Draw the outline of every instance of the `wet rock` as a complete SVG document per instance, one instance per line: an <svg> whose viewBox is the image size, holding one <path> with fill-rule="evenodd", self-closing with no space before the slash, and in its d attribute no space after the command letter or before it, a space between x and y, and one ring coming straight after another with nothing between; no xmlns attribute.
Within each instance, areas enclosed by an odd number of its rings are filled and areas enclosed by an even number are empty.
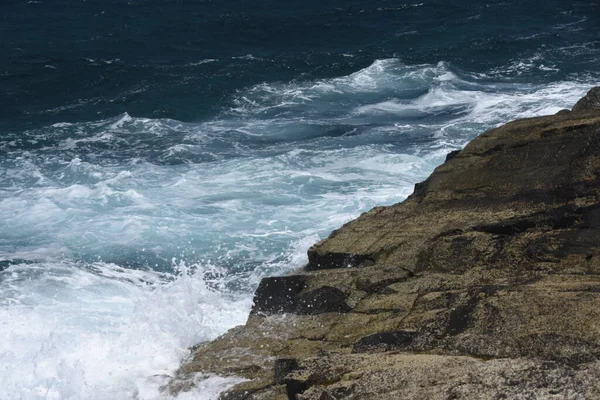
<svg viewBox="0 0 600 400"><path fill-rule="evenodd" d="M306 277L301 275L293 275L295 276L264 278L260 283L254 297L254 306L251 312L254 314L263 314L267 315L288 313L299 314L315 314L335 312L347 312L351 309L347 302L348 297L344 292L337 288L328 286L322 286L312 290L303 291L306 285Z"/></svg>
<svg viewBox="0 0 600 400"><path fill-rule="evenodd" d="M294 400L298 399L298 396L307 390L308 386L307 382L291 379L286 382L286 393L289 400Z"/></svg>
<svg viewBox="0 0 600 400"><path fill-rule="evenodd" d="M317 314L335 312L342 313L350 311L351 309L347 302L348 296L338 288L327 286L323 286L311 291L303 294L298 298L297 307L295 312L299 314Z"/></svg>
<svg viewBox="0 0 600 400"><path fill-rule="evenodd" d="M219 400L245 400L251 398L252 393L247 391L241 391L231 390L223 393L219 396Z"/></svg>
<svg viewBox="0 0 600 400"><path fill-rule="evenodd" d="M309 262L305 268L310 271L328 269L343 268L356 267L366 262L372 261L372 257L368 254L348 253L336 253L334 252L323 255L319 253L310 250L309 248L308 255Z"/></svg>
<svg viewBox="0 0 600 400"><path fill-rule="evenodd" d="M304 287L306 279L302 276L297 276L275 277L263 278L260 283L256 291L254 296L252 313L279 314L289 312L295 312L297 308L297 297Z"/></svg>

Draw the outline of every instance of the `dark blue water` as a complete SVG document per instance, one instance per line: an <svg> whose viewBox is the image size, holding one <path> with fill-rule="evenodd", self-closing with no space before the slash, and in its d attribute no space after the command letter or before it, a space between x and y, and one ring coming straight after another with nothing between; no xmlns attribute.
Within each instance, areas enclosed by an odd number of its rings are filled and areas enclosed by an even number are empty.
<svg viewBox="0 0 600 400"><path fill-rule="evenodd" d="M591 1L428 1L418 2L376 1L312 2L159 0L4 0L0 5L0 322L0 399L164 399L159 391L192 345L215 337L246 319L254 289L262 276L284 273L303 265L307 248L337 227L373 207L402 201L451 151L460 148L482 131L513 119L553 113L572 106L592 85L600 84L600 3ZM186 398L214 399L234 378L211 377Z"/></svg>
<svg viewBox="0 0 600 400"><path fill-rule="evenodd" d="M171 1L79 0L27 1L5 0L0 7L0 121L12 128L56 122L97 120L127 112L133 116L196 121L212 117L230 106L236 91L263 82L305 81L346 75L366 67L378 59L398 58L408 65L445 61L464 71L475 73L494 73L498 78L539 83L546 83L596 73L599 51L600 4L592 1L437 1L415 2L391 1L313 1L298 3L267 1ZM513 62L531 60L557 70L545 71L534 68L520 71L504 70Z"/></svg>

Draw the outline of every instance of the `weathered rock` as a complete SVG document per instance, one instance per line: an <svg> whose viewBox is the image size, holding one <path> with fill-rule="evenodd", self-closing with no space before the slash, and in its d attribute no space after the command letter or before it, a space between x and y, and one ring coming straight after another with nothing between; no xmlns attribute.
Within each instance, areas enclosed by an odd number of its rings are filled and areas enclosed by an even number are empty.
<svg viewBox="0 0 600 400"><path fill-rule="evenodd" d="M285 383L287 375L293 371L299 368L298 360L294 359L279 359L275 361L274 368L274 380L276 384L280 384Z"/></svg>
<svg viewBox="0 0 600 400"><path fill-rule="evenodd" d="M197 372L238 375L250 379L230 391L221 398L326 400L333 399L600 399L600 170L600 89L595 89L571 111L551 116L515 121L481 134L461 151L453 154L425 181L415 185L415 192L405 202L387 207L377 207L339 229L309 250L309 265L296 275L263 279L256 293L255 305L246 325L232 330L213 342L200 344L180 370L170 390L186 389L181 383Z"/></svg>
<svg viewBox="0 0 600 400"><path fill-rule="evenodd" d="M359 353L381 351L386 351L397 350L408 347L417 335L417 332L407 331L395 331L393 332L387 332L371 334L360 339L353 345L352 353Z"/></svg>
<svg viewBox="0 0 600 400"><path fill-rule="evenodd" d="M578 101L574 107L573 107L572 111L577 112L582 112L595 111L600 110L600 87L595 87L590 90L585 97Z"/></svg>

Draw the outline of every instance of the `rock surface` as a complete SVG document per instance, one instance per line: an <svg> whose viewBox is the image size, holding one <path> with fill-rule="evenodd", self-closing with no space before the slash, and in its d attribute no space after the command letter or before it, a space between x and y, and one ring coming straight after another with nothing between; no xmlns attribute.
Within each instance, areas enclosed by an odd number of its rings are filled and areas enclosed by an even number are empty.
<svg viewBox="0 0 600 400"><path fill-rule="evenodd" d="M222 395L221 399L580 399L600 398L600 89L596 88L571 111L550 116L515 121L481 134L458 153L454 154L425 181L416 185L414 193L405 202L387 207L377 207L339 229L309 250L309 265L292 275L264 279L255 295L255 305L245 325L234 328L216 340L198 346L168 387L173 392L187 389L191 376L198 372L240 376L249 379Z"/></svg>

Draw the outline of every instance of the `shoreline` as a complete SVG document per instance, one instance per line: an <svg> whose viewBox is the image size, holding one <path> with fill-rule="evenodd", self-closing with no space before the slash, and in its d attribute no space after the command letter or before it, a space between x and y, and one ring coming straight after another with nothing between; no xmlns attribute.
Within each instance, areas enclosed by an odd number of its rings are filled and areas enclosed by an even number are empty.
<svg viewBox="0 0 600 400"><path fill-rule="evenodd" d="M193 375L199 372L249 379L222 394L220 399L297 399L304 400L413 398L417 399L504 398L589 398L600 394L600 330L595 326L600 302L600 94L600 88L594 88L570 110L547 116L514 121L481 134L458 153L453 153L402 203L374 209L351 221L308 250L309 265L289 276L264 278L255 293L254 304L246 325L235 327L214 341L197 345L167 389L174 394L191 387Z"/></svg>

